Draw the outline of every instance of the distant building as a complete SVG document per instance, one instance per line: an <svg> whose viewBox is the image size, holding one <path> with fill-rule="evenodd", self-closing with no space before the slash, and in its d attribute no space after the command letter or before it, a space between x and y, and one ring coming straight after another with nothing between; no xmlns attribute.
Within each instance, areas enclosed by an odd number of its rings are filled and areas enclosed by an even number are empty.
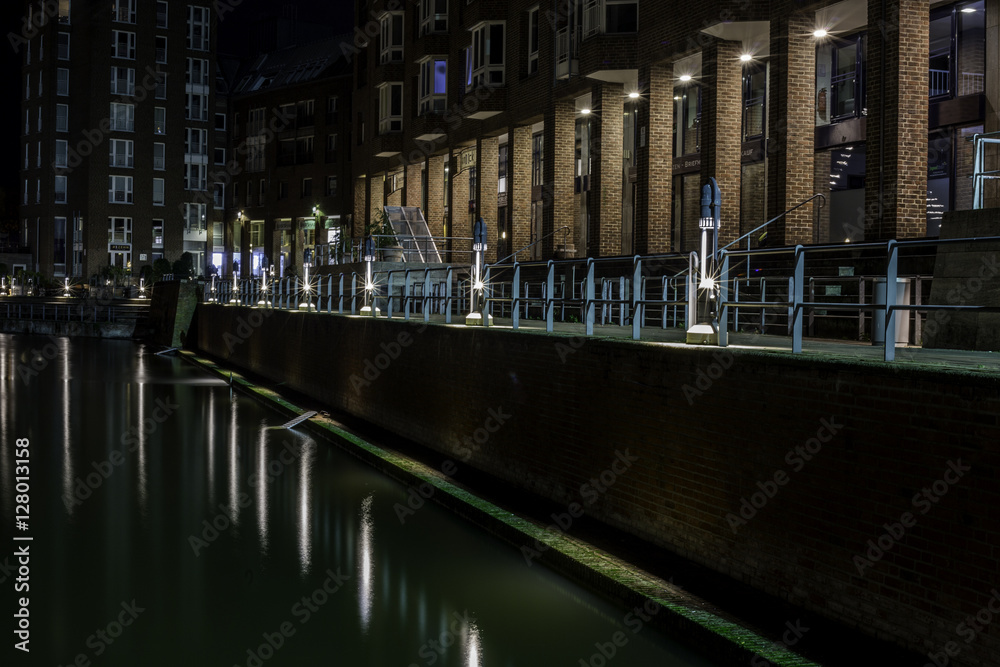
<svg viewBox="0 0 1000 667"><path fill-rule="evenodd" d="M986 41L987 14L998 6L984 1L910 4L898 0L801 3L788 1L676 3L645 0L418 0L356 0L356 37L346 46L354 57L354 234L385 204L421 206L435 236L471 237L472 220L482 216L488 224L491 260L527 246L519 259L689 251L697 246L702 183L715 176L724 195L721 240L728 243L819 193L824 195L780 218L766 232L769 245L936 236L943 211L971 208L971 134L1000 129L1000 55L996 40Z"/></svg>
<svg viewBox="0 0 1000 667"><path fill-rule="evenodd" d="M260 275L261 268L273 266L278 275L286 275L292 267L301 276L305 260L316 266L334 262L339 241L349 236L352 214L350 155L350 124L351 67L339 47L344 38L331 38L302 45L284 48L252 58L240 71L231 95L232 179L227 183L226 254L216 259L224 261L227 274L236 268L232 260L238 261L241 276Z"/></svg>
<svg viewBox="0 0 1000 667"><path fill-rule="evenodd" d="M21 238L31 249L35 269L50 277L89 276L109 265L137 271L162 257L174 262L186 251L193 255L196 275L204 272L210 259L209 227L216 214L208 172L224 150L225 115L216 108L216 15L211 0L60 0L44 3L24 2L26 17L38 29L24 36L21 116L22 146Z"/></svg>

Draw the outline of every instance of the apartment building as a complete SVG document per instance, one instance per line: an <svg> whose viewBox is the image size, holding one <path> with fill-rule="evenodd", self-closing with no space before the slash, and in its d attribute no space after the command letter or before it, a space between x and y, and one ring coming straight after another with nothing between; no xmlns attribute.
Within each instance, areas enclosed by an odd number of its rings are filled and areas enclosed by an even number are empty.
<svg viewBox="0 0 1000 667"><path fill-rule="evenodd" d="M478 216L488 223L491 261L526 247L519 259L686 251L697 247L702 183L716 177L723 194L721 242L729 242L809 199L751 240L772 245L937 236L943 211L971 208L971 135L998 129L998 41L986 39L988 25L997 26L996 0L952 2L794 2L680 3L643 0L357 0L355 35L345 47L354 60L354 234L385 204L421 206L434 235L467 238Z"/></svg>
<svg viewBox="0 0 1000 667"><path fill-rule="evenodd" d="M261 275L262 268L272 269L279 275L302 274L305 262L317 268L338 261L337 249L349 237L353 214L351 194L350 135L351 67L340 46L347 37L332 37L305 44L286 47L251 58L239 72L231 97L232 169L226 187L226 254L219 258L228 273L236 270L244 277Z"/></svg>
<svg viewBox="0 0 1000 667"><path fill-rule="evenodd" d="M223 137L226 116L216 110L215 41L216 17L211 0L57 0L46 2L32 1L24 4L30 30L22 44L21 115L22 146L20 236L31 249L35 269L50 277L89 277L110 265L134 272L162 257L175 262L184 251L193 254L195 274L205 273L210 257L208 231L214 208L208 176L209 163Z"/></svg>

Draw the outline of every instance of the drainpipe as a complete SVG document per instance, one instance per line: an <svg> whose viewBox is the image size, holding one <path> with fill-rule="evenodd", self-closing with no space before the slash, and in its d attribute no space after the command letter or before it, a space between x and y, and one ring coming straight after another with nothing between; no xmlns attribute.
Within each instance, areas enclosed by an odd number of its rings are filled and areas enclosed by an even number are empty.
<svg viewBox="0 0 1000 667"><path fill-rule="evenodd" d="M879 114L880 122L878 196L877 219L878 239L882 238L884 214L884 191L885 137L885 91L887 30L886 19L886 0L880 0L882 24L881 28L882 36L882 43L880 51L880 107Z"/></svg>

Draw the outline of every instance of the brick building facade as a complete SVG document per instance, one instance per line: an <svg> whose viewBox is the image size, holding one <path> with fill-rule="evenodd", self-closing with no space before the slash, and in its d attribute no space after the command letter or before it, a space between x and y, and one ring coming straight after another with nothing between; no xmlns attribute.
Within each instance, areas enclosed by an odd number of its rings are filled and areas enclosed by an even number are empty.
<svg viewBox="0 0 1000 667"><path fill-rule="evenodd" d="M489 226L491 261L535 243L518 257L598 256L690 250L697 244L701 184L714 175L724 193L720 241L729 242L818 193L824 195L774 222L760 241L771 245L937 236L943 211L971 208L971 134L998 129L998 55L995 0L949 3L903 0L800 3L786 0L688 5L630 0L421 0L357 0L354 38L341 46L354 57L354 235L384 204L420 203L434 235L469 238L473 219L482 216Z"/></svg>
<svg viewBox="0 0 1000 667"><path fill-rule="evenodd" d="M20 237L32 250L33 268L48 277L90 276L110 265L135 272L162 257L174 262L185 251L192 253L196 275L204 271L209 258L208 233L214 214L207 175L210 157L224 141L224 115L216 115L215 44L216 15L211 1L64 0L42 3L36 1L23 3L30 27L21 46L21 150Z"/></svg>

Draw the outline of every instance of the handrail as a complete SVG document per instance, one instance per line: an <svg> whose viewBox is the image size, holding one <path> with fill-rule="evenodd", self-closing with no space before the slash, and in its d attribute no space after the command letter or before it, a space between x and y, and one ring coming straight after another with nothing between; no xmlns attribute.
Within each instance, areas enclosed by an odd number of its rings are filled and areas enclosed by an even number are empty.
<svg viewBox="0 0 1000 667"><path fill-rule="evenodd" d="M817 193L789 209L783 212L754 229L738 238L719 250L723 251L743 240L743 239L751 236L768 225L809 202L818 197L824 201L821 207L825 206L826 196L820 193Z"/></svg>
<svg viewBox="0 0 1000 667"><path fill-rule="evenodd" d="M492 263L493 265L502 263L511 258L515 258L519 253L532 247L543 241L558 232L564 230L568 230L564 236L564 248L568 237L568 231L572 228L566 224L557 229L529 244L517 250L513 253L507 256L502 259Z"/></svg>

